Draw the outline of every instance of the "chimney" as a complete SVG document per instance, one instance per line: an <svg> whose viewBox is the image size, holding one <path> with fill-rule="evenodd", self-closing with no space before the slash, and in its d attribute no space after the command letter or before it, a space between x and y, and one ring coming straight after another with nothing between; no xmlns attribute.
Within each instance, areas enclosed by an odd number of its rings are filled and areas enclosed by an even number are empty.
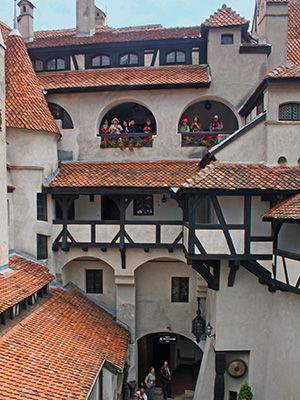
<svg viewBox="0 0 300 400"><path fill-rule="evenodd" d="M33 12L35 7L30 1L26 0L22 0L17 4L20 8L20 14L18 18L18 29L21 34L23 38L24 42L32 42L33 40L33 18L34 20Z"/></svg>
<svg viewBox="0 0 300 400"><path fill-rule="evenodd" d="M94 35L95 31L95 0L76 0L76 35L79 37L90 36Z"/></svg>
<svg viewBox="0 0 300 400"><path fill-rule="evenodd" d="M105 26L106 24L106 15L101 9L96 6L95 7L95 22L96 26Z"/></svg>
<svg viewBox="0 0 300 400"><path fill-rule="evenodd" d="M7 179L6 150L5 107L5 65L4 61L5 53L5 47L2 36L1 31L0 32L0 228L0 274L8 265L8 230L7 207Z"/></svg>

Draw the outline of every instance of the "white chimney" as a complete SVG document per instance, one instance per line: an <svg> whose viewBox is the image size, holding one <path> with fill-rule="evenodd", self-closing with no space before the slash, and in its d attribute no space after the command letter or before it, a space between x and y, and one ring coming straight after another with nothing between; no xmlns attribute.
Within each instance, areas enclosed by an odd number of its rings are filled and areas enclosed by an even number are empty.
<svg viewBox="0 0 300 400"><path fill-rule="evenodd" d="M34 36L33 27L33 21L34 17L33 12L35 7L30 1L26 0L22 0L17 4L20 8L20 14L18 18L18 29L21 34L23 38L24 42L29 42L33 41L33 34Z"/></svg>
<svg viewBox="0 0 300 400"><path fill-rule="evenodd" d="M95 32L95 0L76 0L76 35L80 37L88 36L92 36Z"/></svg>

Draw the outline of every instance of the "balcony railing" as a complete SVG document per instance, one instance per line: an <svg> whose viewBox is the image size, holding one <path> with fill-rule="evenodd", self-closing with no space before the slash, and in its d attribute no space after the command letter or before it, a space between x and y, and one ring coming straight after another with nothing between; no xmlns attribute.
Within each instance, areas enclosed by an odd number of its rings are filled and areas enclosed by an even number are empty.
<svg viewBox="0 0 300 400"><path fill-rule="evenodd" d="M97 136L101 138L100 148L118 148L122 150L126 148L132 151L137 148L146 147L151 147L154 139L153 137L156 133L151 132L151 134L140 133L136 133L108 134L98 134Z"/></svg>
<svg viewBox="0 0 300 400"><path fill-rule="evenodd" d="M188 133L184 133L178 132L181 134L182 146L182 147L197 146L211 147L217 144L228 137L229 135L233 133L232 131L228 132L222 131L219 132L221 133L211 132Z"/></svg>

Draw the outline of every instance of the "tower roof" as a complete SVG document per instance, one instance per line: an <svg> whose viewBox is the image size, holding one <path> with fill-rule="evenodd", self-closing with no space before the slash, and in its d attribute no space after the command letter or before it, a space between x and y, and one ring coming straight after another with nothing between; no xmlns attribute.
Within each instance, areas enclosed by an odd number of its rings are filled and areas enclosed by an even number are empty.
<svg viewBox="0 0 300 400"><path fill-rule="evenodd" d="M55 133L59 134L59 130L49 109L34 71L22 37L15 34L11 34L6 41L7 49L5 62L6 76L6 123L9 128L18 128Z"/></svg>
<svg viewBox="0 0 300 400"><path fill-rule="evenodd" d="M236 26L247 25L250 23L243 17L242 17L237 13L229 7L224 4L223 6L207 19L204 22L202 26L204 27L213 28L229 26Z"/></svg>

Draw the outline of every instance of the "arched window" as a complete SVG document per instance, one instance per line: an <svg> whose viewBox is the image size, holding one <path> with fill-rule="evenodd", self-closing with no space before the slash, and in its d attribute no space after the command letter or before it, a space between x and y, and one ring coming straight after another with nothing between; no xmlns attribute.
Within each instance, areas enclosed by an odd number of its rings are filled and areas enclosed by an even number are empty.
<svg viewBox="0 0 300 400"><path fill-rule="evenodd" d="M110 57L106 55L97 55L92 58L92 66L93 68L102 67L106 67L110 66Z"/></svg>
<svg viewBox="0 0 300 400"><path fill-rule="evenodd" d="M180 64L181 63L185 63L186 59L186 56L184 52L182 51L170 51L172 52L168 52L166 56L166 63L174 64L176 63Z"/></svg>
<svg viewBox="0 0 300 400"><path fill-rule="evenodd" d="M296 103L287 103L289 104L284 104L279 106L279 120L294 121L300 121L300 104Z"/></svg>
<svg viewBox="0 0 300 400"><path fill-rule="evenodd" d="M128 53L123 55L120 57L120 64L121 66L126 65L138 65L138 55L132 53Z"/></svg>
<svg viewBox="0 0 300 400"><path fill-rule="evenodd" d="M60 70L64 70L65 68L65 60L61 58L53 58L47 61L47 70L49 71Z"/></svg>
<svg viewBox="0 0 300 400"><path fill-rule="evenodd" d="M32 64L34 69L36 72L43 71L43 61L39 59L34 59L33 61L32 59Z"/></svg>
<svg viewBox="0 0 300 400"><path fill-rule="evenodd" d="M66 110L65 110L60 106L54 103L48 103L49 109L55 120L61 120L62 122L62 128L65 129L73 129L73 123L70 116L67 112Z"/></svg>

